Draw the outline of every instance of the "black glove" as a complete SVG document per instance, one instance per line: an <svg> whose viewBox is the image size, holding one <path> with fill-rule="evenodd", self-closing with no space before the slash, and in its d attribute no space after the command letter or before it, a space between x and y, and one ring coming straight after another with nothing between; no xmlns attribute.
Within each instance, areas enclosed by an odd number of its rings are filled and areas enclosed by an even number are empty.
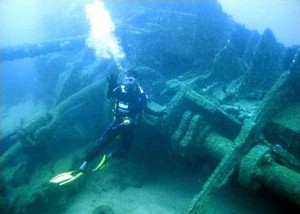
<svg viewBox="0 0 300 214"><path fill-rule="evenodd" d="M109 87L112 88L116 87L117 83L117 76L118 75L112 74L111 75L107 77L107 80L109 84Z"/></svg>
<svg viewBox="0 0 300 214"><path fill-rule="evenodd" d="M107 98L110 99L112 98L112 94L115 87L117 87L117 75L111 74L111 75L107 77L107 80L109 84L107 94Z"/></svg>
<svg viewBox="0 0 300 214"><path fill-rule="evenodd" d="M111 99L113 91L117 86L117 82L118 76L115 74L111 74L111 75L107 77L108 86L107 97L109 99Z"/></svg>

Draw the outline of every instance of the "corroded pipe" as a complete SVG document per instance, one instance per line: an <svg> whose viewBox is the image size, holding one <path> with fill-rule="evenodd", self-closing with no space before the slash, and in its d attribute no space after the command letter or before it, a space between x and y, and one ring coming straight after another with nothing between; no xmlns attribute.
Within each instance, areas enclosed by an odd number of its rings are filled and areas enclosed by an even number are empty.
<svg viewBox="0 0 300 214"><path fill-rule="evenodd" d="M85 46L85 41L87 37L88 36L78 36L80 37L67 38L49 41L37 44L27 44L11 47L6 47L1 49L1 61L5 61L14 60L20 59L28 57L34 57L60 51L68 51L76 49L84 48Z"/></svg>
<svg viewBox="0 0 300 214"><path fill-rule="evenodd" d="M271 149L260 144L250 150L250 151L242 160L240 164L239 171L239 175L238 180L241 185L247 188L254 189L258 189L262 187L265 187L289 199L299 205L300 205L300 175L299 173L288 168L280 165L273 160L271 153ZM206 139L203 145L206 152L215 159L220 160L225 157L226 153L232 151L234 147L234 142L216 133L211 133Z"/></svg>
<svg viewBox="0 0 300 214"><path fill-rule="evenodd" d="M300 174L286 167L280 165L275 162L272 162L272 163L265 166L259 166L255 172L255 176L257 180L258 183L271 189L275 192L288 198L292 201L299 205L300 205Z"/></svg>
<svg viewBox="0 0 300 214"><path fill-rule="evenodd" d="M203 144L205 150L208 155L214 159L218 161L220 161L224 158L227 153L233 150L235 145L234 142L217 133L213 132L207 136Z"/></svg>
<svg viewBox="0 0 300 214"><path fill-rule="evenodd" d="M274 192L286 197L300 206L300 175L299 173L277 163L273 159L270 148L260 144L259 144L250 150L250 151L242 160L240 166L239 175L238 179L240 184L248 188L253 189L258 189L262 187L262 186L266 187Z"/></svg>

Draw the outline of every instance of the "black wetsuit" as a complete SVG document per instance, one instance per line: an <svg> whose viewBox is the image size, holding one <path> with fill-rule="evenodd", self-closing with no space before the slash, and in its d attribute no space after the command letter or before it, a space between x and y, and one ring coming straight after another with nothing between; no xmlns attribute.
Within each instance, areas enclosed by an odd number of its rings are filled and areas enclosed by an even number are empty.
<svg viewBox="0 0 300 214"><path fill-rule="evenodd" d="M132 139L133 141L135 127L138 121L140 116L143 111L147 113L152 115L159 116L159 113L153 111L147 107L148 98L141 86L136 86L136 89L130 92L127 91L125 85L117 86L114 90L108 90L107 97L110 99L116 99L115 112L115 116L112 122L103 134L97 141L95 146L88 152L86 157L86 161L89 162L99 154L116 136L120 135L122 139L122 144L119 150L111 154L114 156L121 157L125 157L128 153L131 147Z"/></svg>

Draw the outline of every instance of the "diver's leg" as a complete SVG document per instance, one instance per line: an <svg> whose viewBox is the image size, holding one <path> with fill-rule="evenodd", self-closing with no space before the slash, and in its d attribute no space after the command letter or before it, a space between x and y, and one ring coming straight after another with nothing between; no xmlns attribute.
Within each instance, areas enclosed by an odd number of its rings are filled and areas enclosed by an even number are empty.
<svg viewBox="0 0 300 214"><path fill-rule="evenodd" d="M86 167L87 163L88 163L94 159L112 140L120 133L120 129L118 121L114 120L111 124L106 130L101 137L97 140L95 145L87 151L86 155L84 160L85 160L82 164L79 169L82 171L84 171Z"/></svg>
<svg viewBox="0 0 300 214"><path fill-rule="evenodd" d="M125 127L121 130L122 143L120 149L112 153L113 158L114 157L117 157L122 158L127 156L131 148L133 139L134 137L134 128L135 130L134 124L133 126Z"/></svg>

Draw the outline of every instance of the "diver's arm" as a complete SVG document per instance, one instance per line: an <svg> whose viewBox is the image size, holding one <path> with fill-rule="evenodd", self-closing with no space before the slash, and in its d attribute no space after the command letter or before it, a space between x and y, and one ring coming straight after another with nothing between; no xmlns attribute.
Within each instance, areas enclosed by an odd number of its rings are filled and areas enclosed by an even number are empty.
<svg viewBox="0 0 300 214"><path fill-rule="evenodd" d="M144 108L144 112L151 115L161 117L165 115L167 113L163 111L157 112L151 109L147 106Z"/></svg>
<svg viewBox="0 0 300 214"><path fill-rule="evenodd" d="M143 107L143 111L148 114L151 115L161 117L165 115L167 113L164 111L157 112L149 108L147 104L148 104L149 100L147 95L143 92L143 89L142 91L141 102Z"/></svg>
<svg viewBox="0 0 300 214"><path fill-rule="evenodd" d="M112 98L116 97L117 90L118 89L110 86L109 85L107 93L107 97L108 99L112 99Z"/></svg>
<svg viewBox="0 0 300 214"><path fill-rule="evenodd" d="M107 77L107 82L110 84L108 85L107 98L109 99L113 98L116 93L115 90L116 92L117 84L117 75L113 75L113 74Z"/></svg>

